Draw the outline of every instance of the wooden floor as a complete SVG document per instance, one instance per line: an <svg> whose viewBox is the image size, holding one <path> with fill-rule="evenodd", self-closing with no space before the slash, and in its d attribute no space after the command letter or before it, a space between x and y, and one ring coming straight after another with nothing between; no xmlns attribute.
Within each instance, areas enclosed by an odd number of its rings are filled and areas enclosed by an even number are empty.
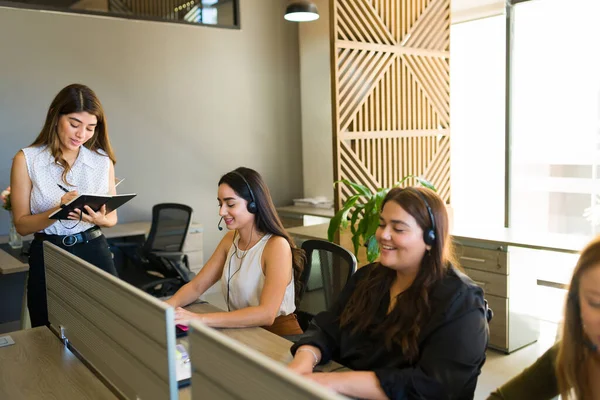
<svg viewBox="0 0 600 400"><path fill-rule="evenodd" d="M524 368L530 365L554 343L556 336L557 324L549 322L540 321L540 339L535 343L522 349L516 351L509 355L493 350L488 350L486 363L479 378L474 400L486 399L489 393L520 372ZM221 292L213 289L202 298L223 309L227 309Z"/></svg>

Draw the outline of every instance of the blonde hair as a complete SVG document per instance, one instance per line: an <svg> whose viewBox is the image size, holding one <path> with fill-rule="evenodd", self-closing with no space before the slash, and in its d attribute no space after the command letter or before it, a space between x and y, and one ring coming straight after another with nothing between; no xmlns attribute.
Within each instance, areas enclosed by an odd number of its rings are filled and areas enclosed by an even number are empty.
<svg viewBox="0 0 600 400"><path fill-rule="evenodd" d="M582 252L574 271L569 288L565 308L565 314L562 332L562 336L559 347L556 365L556 375L561 396L565 400L587 398L589 387L588 376L586 372L586 366L590 356L591 350L586 344L588 340L583 329L579 298L580 282L582 274L586 271L600 264L600 236L589 243Z"/></svg>

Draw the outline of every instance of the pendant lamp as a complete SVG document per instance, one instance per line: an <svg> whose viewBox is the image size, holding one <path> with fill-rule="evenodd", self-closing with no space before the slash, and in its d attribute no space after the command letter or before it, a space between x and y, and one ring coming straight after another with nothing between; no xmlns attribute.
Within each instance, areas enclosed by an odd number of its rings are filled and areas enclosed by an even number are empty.
<svg viewBox="0 0 600 400"><path fill-rule="evenodd" d="M298 22L305 22L317 20L319 17L318 11L316 5L309 1L290 1L286 9L286 12L284 18L289 21Z"/></svg>

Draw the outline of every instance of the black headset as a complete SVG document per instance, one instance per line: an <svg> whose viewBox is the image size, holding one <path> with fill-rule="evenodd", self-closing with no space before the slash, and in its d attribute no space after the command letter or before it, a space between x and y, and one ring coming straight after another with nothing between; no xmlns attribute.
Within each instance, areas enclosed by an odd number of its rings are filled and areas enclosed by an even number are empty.
<svg viewBox="0 0 600 400"><path fill-rule="evenodd" d="M235 170L231 172L233 173L240 177L244 182L248 189L251 199L251 201L247 203L247 209L249 213L256 214L258 210L258 209L252 189L249 183L243 175L239 172Z"/></svg>
<svg viewBox="0 0 600 400"><path fill-rule="evenodd" d="M410 187L406 189L414 189L413 191L417 193L418 195L423 201L425 205L431 221L431 228L424 230L424 234L423 239L426 245L431 245L435 242L436 236L435 229L436 231L436 226L434 216L430 206L425 197L419 190L415 188Z"/></svg>

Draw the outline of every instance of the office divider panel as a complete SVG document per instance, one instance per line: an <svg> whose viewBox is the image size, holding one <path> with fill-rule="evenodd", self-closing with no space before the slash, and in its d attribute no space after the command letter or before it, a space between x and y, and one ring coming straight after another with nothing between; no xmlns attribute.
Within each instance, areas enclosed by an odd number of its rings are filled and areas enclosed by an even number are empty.
<svg viewBox="0 0 600 400"><path fill-rule="evenodd" d="M70 346L100 374L128 399L178 399L178 391L175 373L175 343L174 310L162 302L56 246L44 241L44 257L46 270L49 319L53 328L63 333Z"/></svg>
<svg viewBox="0 0 600 400"><path fill-rule="evenodd" d="M188 337L190 346L190 353L192 365L192 395L194 400L278 400L282 399L291 400L340 400L348 398L337 394L288 370L285 366L213 329L207 327L201 323L192 321Z"/></svg>

